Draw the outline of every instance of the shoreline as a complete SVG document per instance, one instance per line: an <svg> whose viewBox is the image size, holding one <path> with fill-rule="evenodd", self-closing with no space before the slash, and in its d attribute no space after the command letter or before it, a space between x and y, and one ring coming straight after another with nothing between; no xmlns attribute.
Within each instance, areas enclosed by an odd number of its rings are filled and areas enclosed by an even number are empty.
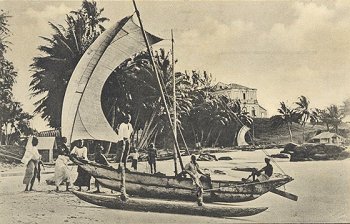
<svg viewBox="0 0 350 224"><path fill-rule="evenodd" d="M100 207L82 201L72 194L63 191L58 193L54 192L55 187L46 184L45 180L51 178L54 174L43 174L41 184L35 183L33 192L23 193L22 176L8 176L0 179L0 216L1 223L72 223L81 224L89 222L98 223L163 223L250 223L254 222L263 223L328 222L350 222L350 199L348 195L350 187L350 159L339 161L329 161L291 162L280 159L275 159L283 170L296 180L286 185L286 191L299 196L299 200L295 202L271 193L266 194L253 201L241 203L234 203L234 205L248 207L270 207L267 211L257 215L248 217L224 219L185 215L144 212L136 212L117 210ZM250 152L246 151L237 151L229 153L220 153L215 155L229 155L234 159L227 161L199 161L200 166L211 170L220 169L227 173L226 175L216 175L215 178L239 178L239 176L245 176L249 173L232 171L232 167L239 165L262 167L265 154L261 151ZM157 166L161 172L165 170L172 175L173 161L158 161ZM147 163L141 162L138 166L147 173ZM72 180L74 181L76 173L76 167L72 166ZM184 159L184 164L190 160L187 155ZM104 192L109 193L109 189L101 188ZM19 167L15 170L20 171L24 167ZM274 168L277 173L278 169L274 164ZM95 190L93 183L91 192ZM59 189L64 191L64 185ZM127 163L128 169L131 163ZM323 175L313 175L317 173Z"/></svg>

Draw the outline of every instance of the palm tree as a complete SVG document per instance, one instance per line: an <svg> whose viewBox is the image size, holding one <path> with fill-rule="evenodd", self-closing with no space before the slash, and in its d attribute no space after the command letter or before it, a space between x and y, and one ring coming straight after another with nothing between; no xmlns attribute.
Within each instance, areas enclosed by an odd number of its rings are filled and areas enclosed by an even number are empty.
<svg viewBox="0 0 350 224"><path fill-rule="evenodd" d="M292 109L289 107L283 102L281 102L280 105L281 106L278 110L279 114L271 117L270 119L272 123L272 127L277 128L275 127L280 127L286 125L287 125L291 142L293 142L293 137L291 129L292 123L299 123L301 119L301 116L293 109Z"/></svg>
<svg viewBox="0 0 350 224"><path fill-rule="evenodd" d="M330 125L332 125L334 128L336 133L338 134L338 128L341 123L344 116L343 112L335 105L332 105L326 108L326 117Z"/></svg>
<svg viewBox="0 0 350 224"><path fill-rule="evenodd" d="M90 2L84 1L81 9L77 12L66 15L66 26L49 23L54 32L53 37L40 37L47 42L47 45L39 46L39 50L44 54L34 58L31 67L34 72L30 85L33 97L39 97L35 104L36 108L34 113L41 113L41 117L48 121L50 126L56 128L61 128L61 110L64 96L67 85L75 67L83 54L91 44L104 29L101 23L108 19L100 17L103 10L98 10L94 1Z"/></svg>
<svg viewBox="0 0 350 224"><path fill-rule="evenodd" d="M87 28L86 36L92 38L92 41L93 40L99 36L105 30L104 26L100 25L104 22L109 21L109 19L105 17L101 17L104 10L104 8L98 9L96 1L92 1L84 0L81 7L78 11L74 11L70 12L80 17L82 17L86 22Z"/></svg>
<svg viewBox="0 0 350 224"><path fill-rule="evenodd" d="M301 124L303 128L303 142L305 142L305 126L308 120L311 120L312 123L318 122L317 121L318 118L316 110L311 109L309 108L310 102L306 97L302 95L297 99L300 101L295 102L297 105L296 112L300 114L301 118Z"/></svg>

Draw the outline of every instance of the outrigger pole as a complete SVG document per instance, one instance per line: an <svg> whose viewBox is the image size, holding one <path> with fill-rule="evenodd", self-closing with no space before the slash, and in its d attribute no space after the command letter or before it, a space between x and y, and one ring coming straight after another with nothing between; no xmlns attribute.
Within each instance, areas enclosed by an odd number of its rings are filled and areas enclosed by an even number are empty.
<svg viewBox="0 0 350 224"><path fill-rule="evenodd" d="M161 95L169 122L171 130L172 130L174 142L176 149L177 154L182 171L184 170L184 166L182 161L181 156L179 145L177 141L176 135L174 131L174 127L170 115L169 109L167 105L166 100L163 89L161 83L159 74L157 68L153 59L153 54L150 47L141 19L140 14L137 8L135 0L133 0L133 4L135 9L136 14L138 18L141 30L142 30L142 34L144 38L146 44L147 50L150 56L150 58L154 72L156 73L157 80L160 88Z"/></svg>

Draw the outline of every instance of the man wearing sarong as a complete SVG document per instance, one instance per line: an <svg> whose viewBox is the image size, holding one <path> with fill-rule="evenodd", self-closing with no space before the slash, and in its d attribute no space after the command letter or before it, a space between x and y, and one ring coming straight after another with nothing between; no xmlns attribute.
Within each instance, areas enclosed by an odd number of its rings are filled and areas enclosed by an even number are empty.
<svg viewBox="0 0 350 224"><path fill-rule="evenodd" d="M67 192L69 187L70 181L70 174L68 166L69 159L68 154L69 156L69 151L66 145L64 144L68 141L67 140L64 136L62 139L62 143L58 149L58 153L59 153L57 160L56 158L55 167L55 172L54 177L56 189L57 193L59 191L59 187L61 183L65 182L66 184L66 190Z"/></svg>
<svg viewBox="0 0 350 224"><path fill-rule="evenodd" d="M99 164L105 165L109 165L109 164L106 158L102 153L103 153L103 149L104 149L102 145L100 144L98 144L95 151L95 162ZM100 185L96 179L95 181L95 185L97 189L97 190L93 192L95 193L100 193Z"/></svg>
<svg viewBox="0 0 350 224"><path fill-rule="evenodd" d="M29 187L29 191L32 191L35 180L38 171L38 163L41 157L38 151L37 147L38 143L38 139L35 137L30 136L28 139L25 153L21 161L23 163L26 165L25 175L22 183L26 185L25 190L26 191L28 191L28 187Z"/></svg>
<svg viewBox="0 0 350 224"><path fill-rule="evenodd" d="M73 183L74 185L79 187L78 191L81 191L81 187L83 186L87 186L87 190L90 190L90 185L91 175L80 167L79 165L77 171L78 172L78 176L75 182ZM82 159L87 160L87 149L83 144L83 140L78 140L78 145L74 147L72 151L71 150L71 154L76 156L78 159Z"/></svg>

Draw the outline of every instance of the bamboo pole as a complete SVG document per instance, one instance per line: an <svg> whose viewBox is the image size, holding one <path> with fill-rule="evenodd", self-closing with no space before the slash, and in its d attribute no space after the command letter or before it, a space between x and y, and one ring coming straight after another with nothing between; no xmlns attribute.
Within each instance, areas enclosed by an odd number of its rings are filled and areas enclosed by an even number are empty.
<svg viewBox="0 0 350 224"><path fill-rule="evenodd" d="M164 103L164 105L169 122L171 129L173 133L173 136L176 147L177 154L179 158L180 165L182 170L184 170L184 166L182 161L179 147L178 143L176 140L176 139L173 127L172 121L169 110L168 105L167 105L163 89L161 83L159 74L157 68L153 59L153 54L150 47L146 34L144 30L140 15L140 14L137 8L135 0L133 0L133 2L136 14L138 18L144 39L146 44L147 50L149 52L150 56L151 63L154 71L156 73L156 77L159 85L162 99Z"/></svg>
<svg viewBox="0 0 350 224"><path fill-rule="evenodd" d="M174 45L173 30L171 30L171 34L172 50L172 67L173 85L173 101L174 119L174 136L176 142L177 140L177 118L176 93L176 80L174 66L175 66L174 53ZM177 158L176 147L176 143L174 143L174 170L176 176L177 174Z"/></svg>

